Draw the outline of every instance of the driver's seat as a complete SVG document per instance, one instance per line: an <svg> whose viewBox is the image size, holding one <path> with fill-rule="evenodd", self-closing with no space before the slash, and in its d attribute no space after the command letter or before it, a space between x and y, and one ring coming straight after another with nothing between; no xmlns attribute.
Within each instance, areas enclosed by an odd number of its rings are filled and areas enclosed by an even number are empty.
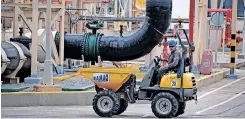
<svg viewBox="0 0 245 119"><path fill-rule="evenodd" d="M184 73L186 73L185 69L188 65L189 67L191 63L190 62L190 58L188 57L187 56L184 60L183 74ZM176 72L175 70L175 73L177 73L177 77L180 78L181 78L181 68L182 62L180 59L180 64Z"/></svg>
<svg viewBox="0 0 245 119"><path fill-rule="evenodd" d="M154 68L156 67L153 66L151 67L149 67L149 68L145 74L143 79L142 80L141 85L140 83L140 88L147 87L149 87L150 86L153 79L154 74L155 70Z"/></svg>

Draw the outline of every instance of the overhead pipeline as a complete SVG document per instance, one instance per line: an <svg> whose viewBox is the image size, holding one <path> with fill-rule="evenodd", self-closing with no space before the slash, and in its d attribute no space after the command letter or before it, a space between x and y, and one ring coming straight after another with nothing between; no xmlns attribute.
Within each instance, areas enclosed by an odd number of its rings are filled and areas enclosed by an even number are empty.
<svg viewBox="0 0 245 119"><path fill-rule="evenodd" d="M165 33L168 28L170 24L172 11L172 0L146 0L146 15L145 22L141 28L133 34L129 36L122 36L124 37L116 36L102 36L104 35L99 33L93 34L94 33L78 34L65 34L64 39L64 57L67 58L77 59L81 59L83 54L85 61L97 61L97 57L100 56L101 60L108 61L121 61L132 60L143 56L147 54L161 41L163 37L161 33ZM60 39L57 31L55 38L56 47L59 48L59 43ZM21 39L16 41L22 43ZM25 44L29 44L26 41Z"/></svg>

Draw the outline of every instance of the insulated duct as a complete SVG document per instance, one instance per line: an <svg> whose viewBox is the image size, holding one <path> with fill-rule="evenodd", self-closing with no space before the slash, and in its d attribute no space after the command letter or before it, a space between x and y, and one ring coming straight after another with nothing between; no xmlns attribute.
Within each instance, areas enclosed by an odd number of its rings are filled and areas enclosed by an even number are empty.
<svg viewBox="0 0 245 119"><path fill-rule="evenodd" d="M5 65L2 65L2 77L7 78L24 77L28 77L26 76L30 75L31 61L31 55L29 51L23 44L16 42L2 41L1 44L2 52L1 50L2 55L1 53L2 60L1 63Z"/></svg>
<svg viewBox="0 0 245 119"><path fill-rule="evenodd" d="M170 25L172 9L172 0L146 0L146 16L145 21L141 28L133 34L129 36L122 36L124 37L116 36L103 36L103 34L92 32L94 33L87 33L82 35L78 34L65 34L64 39L64 57L74 59L81 59L83 54L85 61L97 61L97 57L100 56L102 61L121 61L132 60L143 56L149 53L162 39L162 33L165 33L169 26ZM59 36L60 36L58 31L55 36L55 42L58 50L60 40ZM17 41L25 45L29 44L32 41L24 42L20 40L12 38L12 41Z"/></svg>

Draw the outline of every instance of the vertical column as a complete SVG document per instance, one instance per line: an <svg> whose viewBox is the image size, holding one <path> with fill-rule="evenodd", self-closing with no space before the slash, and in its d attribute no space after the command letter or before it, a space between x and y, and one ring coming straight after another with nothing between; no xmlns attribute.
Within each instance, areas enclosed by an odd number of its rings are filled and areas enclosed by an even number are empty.
<svg viewBox="0 0 245 119"><path fill-rule="evenodd" d="M46 17L45 22L46 20L46 55L44 67L44 75L43 84L46 85L53 85L53 74L52 65L51 50L51 43L52 45L51 38L51 0L47 0L47 4Z"/></svg>
<svg viewBox="0 0 245 119"><path fill-rule="evenodd" d="M2 28L2 38L1 36L2 40L0 41L6 41L6 36L5 23L5 19L3 17Z"/></svg>
<svg viewBox="0 0 245 119"><path fill-rule="evenodd" d="M243 32L243 41L242 54L244 57L245 53L245 39L244 41L245 37L245 0L243 0L244 2L244 25L243 29L244 27Z"/></svg>
<svg viewBox="0 0 245 119"><path fill-rule="evenodd" d="M73 33L77 34L76 29L76 25L78 23L76 23L72 25L71 24L72 31L71 29L71 33ZM77 8L77 0L72 0L72 4L71 7L73 8ZM71 10L71 15L72 13L71 17L72 15L72 19L75 19L76 15L75 16L76 11L80 12L78 11L80 10Z"/></svg>
<svg viewBox="0 0 245 119"><path fill-rule="evenodd" d="M38 38L38 0L32 0L32 37L31 52L32 57L31 60L31 75L35 75L37 72L37 44L38 40L37 42Z"/></svg>
<svg viewBox="0 0 245 119"><path fill-rule="evenodd" d="M39 23L39 29L42 29L43 24L42 26L43 23L41 22L43 22L40 18Z"/></svg>
<svg viewBox="0 0 245 119"><path fill-rule="evenodd" d="M108 11L108 4L105 4L104 7L104 17L107 17ZM108 24L107 26L107 21L104 21L104 29L107 29L104 31L108 31L107 28Z"/></svg>
<svg viewBox="0 0 245 119"><path fill-rule="evenodd" d="M200 9L195 11L199 11L195 13L197 13L199 12L199 14L195 14L195 17L199 17L198 19L200 23L199 27L195 23L195 30L198 29L200 29L194 32L199 35L198 36L194 36L198 38L194 40L195 48L196 46L196 51L194 53L193 64L194 62L193 72L197 72L196 73L200 72L200 67L202 56L206 47L207 35L206 37L207 29L206 31L207 27L207 8L208 0L200 0L198 8L198 9ZM198 31L198 33L196 32Z"/></svg>
<svg viewBox="0 0 245 119"><path fill-rule="evenodd" d="M114 14L115 16L113 17L119 17L118 14L118 1L120 0L114 0ZM118 22L114 22L114 31L117 30Z"/></svg>
<svg viewBox="0 0 245 119"><path fill-rule="evenodd" d="M78 33L76 34L82 34L82 20L79 20L78 23L78 27L77 30L78 28ZM82 5L82 1L80 0L78 0L78 8L83 8ZM82 15L82 11L84 10L80 10L79 9L78 14L80 17Z"/></svg>
<svg viewBox="0 0 245 119"><path fill-rule="evenodd" d="M221 0L219 5L219 9L222 9L223 8L224 0Z"/></svg>
<svg viewBox="0 0 245 119"><path fill-rule="evenodd" d="M210 37L214 40L210 40L210 44L209 45L211 46L208 46L212 49L215 49L215 63L216 63L218 48L220 40L219 34L221 33L217 30L211 30L210 35ZM218 4L218 0L210 0L211 4L211 8L213 9L217 9L217 4L218 6L217 2ZM207 14L211 14L211 16L216 12L210 12ZM211 21L210 24L210 25L214 25ZM215 65L216 67L216 64Z"/></svg>
<svg viewBox="0 0 245 119"><path fill-rule="evenodd" d="M27 33L25 32L26 30L26 25L23 21L23 34Z"/></svg>
<svg viewBox="0 0 245 119"><path fill-rule="evenodd" d="M230 74L234 74L235 63L236 53L235 49L236 43L236 34L232 34L231 37L231 52L230 65Z"/></svg>
<svg viewBox="0 0 245 119"><path fill-rule="evenodd" d="M56 21L55 26L55 30L60 31L60 18Z"/></svg>
<svg viewBox="0 0 245 119"><path fill-rule="evenodd" d="M199 11L199 0L195 0L195 11L194 18L195 16L194 23L194 32L193 30L194 36L194 40L193 41L196 48L196 52L195 50L194 55L196 56L199 54L197 53L198 51L197 47L199 42L197 41L199 41L198 37L199 29L198 31L198 26L199 22L198 24L199 19L198 21L199 17L199 13L198 15ZM198 58L197 57L193 57L193 62L194 66L197 66L198 64Z"/></svg>
<svg viewBox="0 0 245 119"><path fill-rule="evenodd" d="M202 58L202 56L206 48L207 38L207 34L206 36L207 32L207 17L208 13L207 15L208 9L208 0L203 0L203 13L202 22L200 27L200 31L203 31L201 32L200 32L202 36L200 36L200 44L198 45L200 45L199 49L200 47L199 52L200 52L199 54L199 58L200 56L199 62L201 62Z"/></svg>
<svg viewBox="0 0 245 119"><path fill-rule="evenodd" d="M85 25L85 20L83 21L84 20L79 21L81 22L81 29L82 27L81 33L85 33L86 30ZM82 16L86 16L86 14L87 12L82 10L81 13ZM85 6L81 0L81 8L86 8L86 4Z"/></svg>
<svg viewBox="0 0 245 119"><path fill-rule="evenodd" d="M61 66L60 69L61 72L59 72L63 74L63 68L64 54L64 24L65 18L64 20L65 16L65 2L66 1L62 0L62 6L61 10L62 10L60 22L61 25L60 30L60 43L59 47L60 45L59 54L59 58L60 60L59 65Z"/></svg>
<svg viewBox="0 0 245 119"><path fill-rule="evenodd" d="M235 50L236 42L236 28L237 12L237 1L239 0L233 0L232 7L232 28L231 43L231 51L230 55L231 53L230 64L230 75L232 75L236 77L234 74L235 66L236 50L235 52L236 48Z"/></svg>
<svg viewBox="0 0 245 119"><path fill-rule="evenodd" d="M217 8L218 4L218 0L213 0L209 1L211 2L211 8Z"/></svg>
<svg viewBox="0 0 245 119"><path fill-rule="evenodd" d="M16 37L18 34L18 21L19 13L16 8L17 7L16 5L14 11L14 15L13 28L13 37Z"/></svg>

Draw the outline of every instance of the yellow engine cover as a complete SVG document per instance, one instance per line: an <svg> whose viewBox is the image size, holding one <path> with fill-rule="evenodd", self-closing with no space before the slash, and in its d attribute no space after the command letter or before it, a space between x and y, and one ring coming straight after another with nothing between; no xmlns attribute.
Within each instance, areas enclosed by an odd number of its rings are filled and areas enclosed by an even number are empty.
<svg viewBox="0 0 245 119"><path fill-rule="evenodd" d="M177 78L177 74L175 73L173 74L167 74L163 76L160 83L160 87L163 88L180 88L181 82L181 78ZM193 83L197 83L195 81L195 77L194 74L190 73L184 73L183 78L183 88L191 88L195 87L196 84Z"/></svg>

